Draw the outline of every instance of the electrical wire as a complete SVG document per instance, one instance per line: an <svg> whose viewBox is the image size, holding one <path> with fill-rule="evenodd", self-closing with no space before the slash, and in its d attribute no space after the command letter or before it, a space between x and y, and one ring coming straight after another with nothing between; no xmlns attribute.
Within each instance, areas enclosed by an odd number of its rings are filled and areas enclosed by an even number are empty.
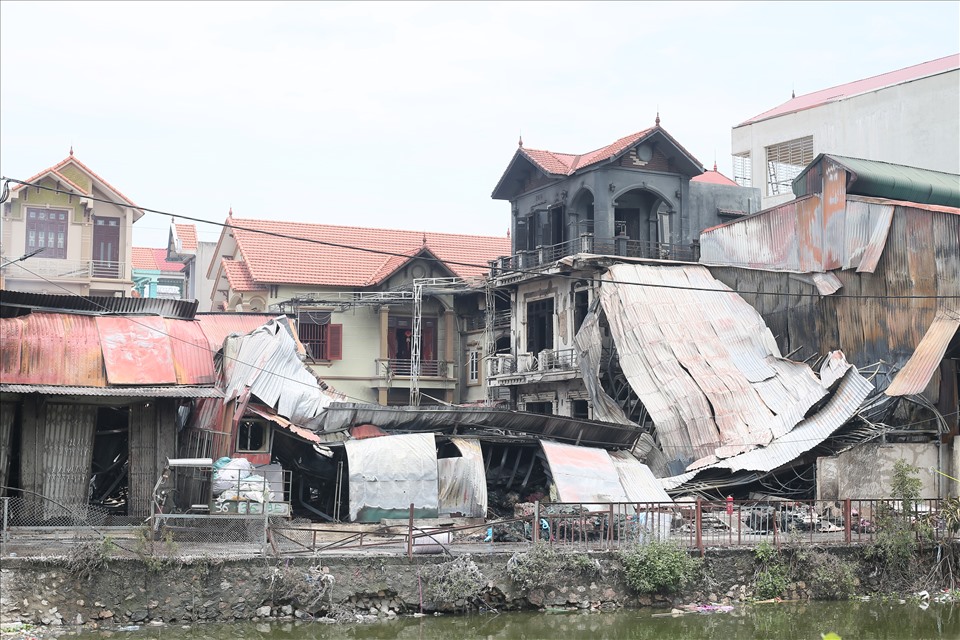
<svg viewBox="0 0 960 640"><path fill-rule="evenodd" d="M422 260L431 261L444 265L451 265L489 270L490 266L454 260L444 260L430 256L413 256L403 253L320 240L312 238L304 238L276 232L211 221L189 216L119 202L90 195L83 198L122 207L128 207L173 218L177 218L194 222L294 241L367 253L410 259L416 257ZM553 273L551 277L589 282L593 284L602 283L676 290L763 296L774 296L804 298L824 298L821 293L794 293L755 291L742 291L701 287L685 287L673 285L635 282L593 278L576 275ZM907 300L912 299L923 300L960 299L960 295L853 295L834 293L828 297L861 300L881 299L886 300ZM1 180L62 194L72 194L72 192L3 176ZM531 269L497 268L506 275L544 275L540 272Z"/></svg>

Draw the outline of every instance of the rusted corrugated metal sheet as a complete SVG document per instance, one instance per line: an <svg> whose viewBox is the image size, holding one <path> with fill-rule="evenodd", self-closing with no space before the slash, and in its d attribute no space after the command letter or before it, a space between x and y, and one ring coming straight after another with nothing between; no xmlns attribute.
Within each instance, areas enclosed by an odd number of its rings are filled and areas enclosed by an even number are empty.
<svg viewBox="0 0 960 640"><path fill-rule="evenodd" d="M352 522L378 522L384 518L406 518L409 514L409 508L413 503L415 517L436 517L438 513L438 471L435 440L432 433L395 435L361 440L345 441L349 471L349 517Z"/></svg>
<svg viewBox="0 0 960 640"><path fill-rule="evenodd" d="M86 504L92 460L97 408L93 406L51 403L46 405L43 428L42 473L42 494L47 500L42 501L44 518L49 518L69 514L64 508Z"/></svg>
<svg viewBox="0 0 960 640"><path fill-rule="evenodd" d="M351 427L349 431L351 438L358 440L375 437L381 437L389 434L373 424L363 424Z"/></svg>
<svg viewBox="0 0 960 640"><path fill-rule="evenodd" d="M138 385L177 384L177 377L172 350L163 319L156 317L128 318L124 317L96 317L108 383L116 385Z"/></svg>
<svg viewBox="0 0 960 640"><path fill-rule="evenodd" d="M741 298L699 266L658 266L617 264L609 268L600 287L600 297L626 378L656 424L658 437L669 460L687 461L713 455L725 457L768 442L790 430L825 392L808 366L781 358L775 340L758 313Z"/></svg>
<svg viewBox="0 0 960 640"><path fill-rule="evenodd" d="M563 444L542 440L540 443L548 462L553 483L560 501L565 502L599 503L604 502L628 502L627 496L620 481L616 468L607 450Z"/></svg>
<svg viewBox="0 0 960 640"><path fill-rule="evenodd" d="M820 273L841 268L873 272L886 241L894 206L882 201L852 196L844 198L839 194L829 193L822 197L830 199L821 201L820 196L810 196L777 206L767 211L704 231L701 235L701 264L712 266L725 266L797 273Z"/></svg>
<svg viewBox="0 0 960 640"><path fill-rule="evenodd" d="M195 385L212 384L216 382L216 372L214 366L213 356L215 352L210 349L207 338L203 332L199 323L166 319L165 324L172 351L177 383L183 385Z"/></svg>
<svg viewBox="0 0 960 640"><path fill-rule="evenodd" d="M315 443L321 443L325 441L314 432L307 430L292 423L288 420L267 409L263 409L253 405L248 405L247 410L268 420L298 437L308 442Z"/></svg>
<svg viewBox="0 0 960 640"><path fill-rule="evenodd" d="M451 441L461 453L461 457L445 458L438 459L438 501L440 514L460 514L464 517L482 518L486 516L487 508L487 485L483 457L479 441L461 438L451 438Z"/></svg>
<svg viewBox="0 0 960 640"><path fill-rule="evenodd" d="M640 462L628 451L621 450L609 452L628 500L632 502L670 502L671 500L658 479L654 475L648 466Z"/></svg>
<svg viewBox="0 0 960 640"><path fill-rule="evenodd" d="M276 319L292 338L297 346L298 353L304 354L305 350L290 319L285 316L276 314L226 313L200 313L195 316L208 340L209 347L215 352L222 348L224 339L230 335L243 335L248 334L272 320Z"/></svg>
<svg viewBox="0 0 960 640"><path fill-rule="evenodd" d="M932 324L911 357L903 368L896 376L885 392L888 396L899 396L919 394L924 391L941 362L948 346L960 327L960 309L949 310L944 308L937 313Z"/></svg>
<svg viewBox="0 0 960 640"><path fill-rule="evenodd" d="M4 383L102 386L106 384L95 318L62 314L34 313L20 318L7 318L0 320L0 354L0 382Z"/></svg>
<svg viewBox="0 0 960 640"><path fill-rule="evenodd" d="M73 395L82 396L125 397L171 397L194 398L223 398L223 393L214 387L200 386L183 386L175 385L158 387L148 386L90 387L30 384L0 384L0 391L12 393L37 393L46 395L63 396Z"/></svg>

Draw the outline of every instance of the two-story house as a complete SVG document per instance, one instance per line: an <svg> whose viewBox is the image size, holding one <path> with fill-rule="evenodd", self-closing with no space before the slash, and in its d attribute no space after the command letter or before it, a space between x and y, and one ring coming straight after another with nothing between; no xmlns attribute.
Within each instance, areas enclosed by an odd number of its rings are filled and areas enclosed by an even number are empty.
<svg viewBox="0 0 960 640"><path fill-rule="evenodd" d="M598 298L599 275L609 266L620 262L695 263L699 257L698 237L701 230L759 210L759 190L740 187L717 172L704 172L701 163L661 127L658 116L655 126L622 138L593 152L573 154L531 149L520 144L491 197L511 203L512 255L498 259L492 266L492 284L498 299L488 335L496 355L488 359L488 381L491 397L507 400L518 410L613 421L614 417L594 406L582 375L574 339ZM642 423L644 409L625 380L609 337L601 329L603 348L598 377L606 393L620 405L629 420Z"/></svg>
<svg viewBox="0 0 960 640"><path fill-rule="evenodd" d="M488 262L510 250L509 240L505 238L247 219L228 216L207 275L215 281L211 297L214 308L230 311L277 311L294 316L312 368L317 375L354 401L403 406L421 400L423 404L456 403L485 400L482 366L487 296L484 283Z"/></svg>
<svg viewBox="0 0 960 640"><path fill-rule="evenodd" d="M72 293L95 296L127 296L132 289L132 225L145 214L127 197L75 157L72 148L68 157L27 180L30 185L19 184L11 188L8 201L4 203L2 213L2 248L0 252L2 288L54 294Z"/></svg>

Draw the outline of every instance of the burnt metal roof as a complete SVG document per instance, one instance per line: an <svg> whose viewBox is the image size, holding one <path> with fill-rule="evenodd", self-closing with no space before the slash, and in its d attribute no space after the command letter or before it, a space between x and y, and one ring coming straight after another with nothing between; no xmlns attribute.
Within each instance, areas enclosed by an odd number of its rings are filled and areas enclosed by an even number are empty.
<svg viewBox="0 0 960 640"><path fill-rule="evenodd" d="M82 386L66 386L35 384L0 384L0 392L7 393L36 393L48 395L77 396L130 397L165 397L188 398L223 398L223 393L214 387L177 385L167 386L90 387Z"/></svg>
<svg viewBox="0 0 960 640"><path fill-rule="evenodd" d="M66 295L47 294L17 291L3 289L0 293L0 318L18 317L36 311L62 312L81 314L110 315L157 315L167 318L187 320L193 319L198 305L197 301L144 298Z"/></svg>

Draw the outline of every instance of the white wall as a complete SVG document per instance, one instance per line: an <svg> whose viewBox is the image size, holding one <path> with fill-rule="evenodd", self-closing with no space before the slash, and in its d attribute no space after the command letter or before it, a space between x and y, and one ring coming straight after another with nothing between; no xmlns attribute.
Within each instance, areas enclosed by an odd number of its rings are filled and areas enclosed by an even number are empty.
<svg viewBox="0 0 960 640"><path fill-rule="evenodd" d="M733 129L732 134L732 154L751 152L753 186L761 189L763 209L794 199L792 195L766 196L765 147L809 135L813 136L814 157L820 153L830 153L924 168L950 173L960 173L960 69L909 82Z"/></svg>

